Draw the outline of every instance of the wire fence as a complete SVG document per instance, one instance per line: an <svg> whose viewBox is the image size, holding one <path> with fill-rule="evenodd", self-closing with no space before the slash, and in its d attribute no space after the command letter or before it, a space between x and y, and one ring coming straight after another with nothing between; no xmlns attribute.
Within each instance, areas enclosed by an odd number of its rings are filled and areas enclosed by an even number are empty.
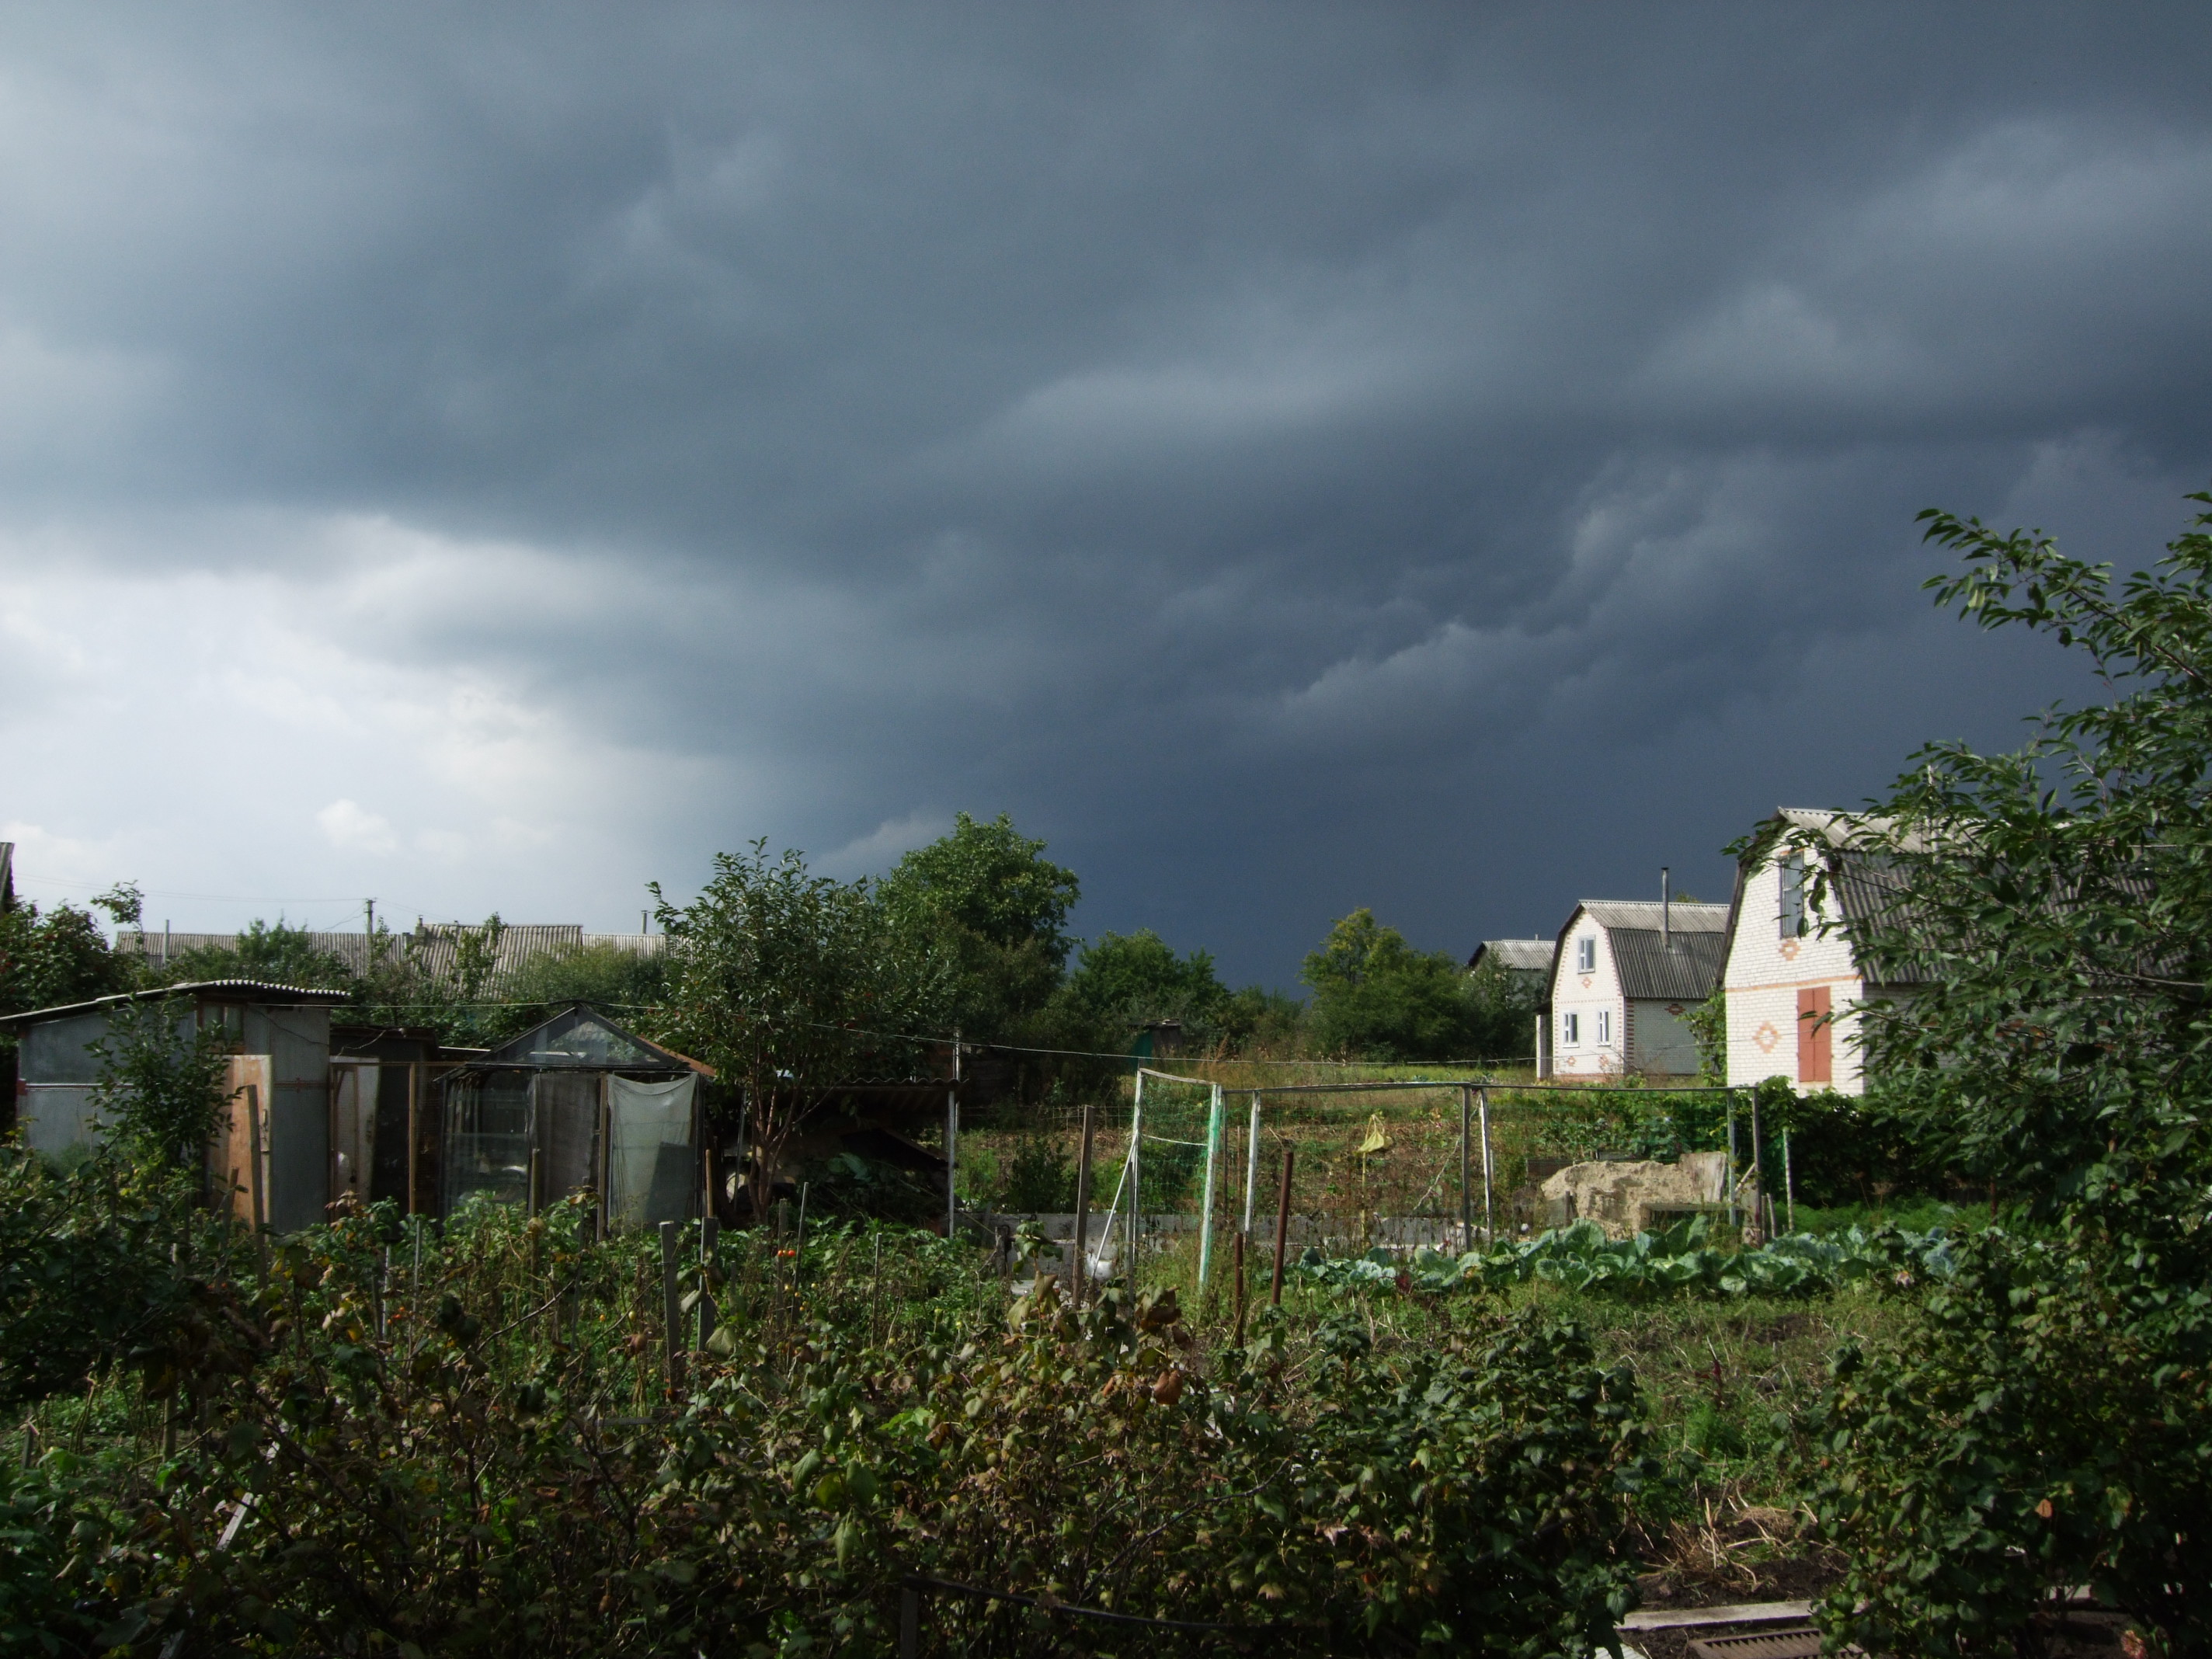
<svg viewBox="0 0 2212 1659"><path fill-rule="evenodd" d="M1279 1220L1293 1257L1310 1249L1328 1255L1477 1248L1578 1219L1576 1199L1546 1193L1545 1182L1576 1164L1695 1164L1701 1173L1675 1183L1675 1197L1594 1218L1624 1228L1652 1214L1707 1208L1735 1221L1768 1183L1755 1176L1776 1152L1755 1138L1750 1091L1685 1086L1571 1086L1508 1083L1480 1075L1242 1087L1142 1067L1119 1100L980 1130L963 1139L963 1176L971 1212L989 1212L1003 1228L1027 1224L1049 1243L1047 1266L1072 1276L1078 1188L1082 1185L1086 1279L1178 1277L1205 1289L1237 1233L1271 1248ZM1089 1179L1080 1181L1087 1121Z"/></svg>

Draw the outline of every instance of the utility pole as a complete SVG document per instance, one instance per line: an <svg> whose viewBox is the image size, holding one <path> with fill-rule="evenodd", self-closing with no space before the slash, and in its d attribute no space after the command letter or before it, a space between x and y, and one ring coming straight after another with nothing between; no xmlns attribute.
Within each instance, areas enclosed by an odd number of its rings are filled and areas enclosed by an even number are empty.
<svg viewBox="0 0 2212 1659"><path fill-rule="evenodd" d="M374 968L375 946L375 899L371 897L365 901L366 924L365 930L364 972Z"/></svg>

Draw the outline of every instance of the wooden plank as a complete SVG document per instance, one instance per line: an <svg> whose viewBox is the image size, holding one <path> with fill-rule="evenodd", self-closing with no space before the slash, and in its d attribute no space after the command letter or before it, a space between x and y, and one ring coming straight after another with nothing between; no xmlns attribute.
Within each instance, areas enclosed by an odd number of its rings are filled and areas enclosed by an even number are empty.
<svg viewBox="0 0 2212 1659"><path fill-rule="evenodd" d="M1809 1619L1813 1604L1808 1601L1788 1601L1683 1608L1642 1608L1632 1613L1620 1622L1620 1630L1674 1629L1711 1625L1726 1625Z"/></svg>

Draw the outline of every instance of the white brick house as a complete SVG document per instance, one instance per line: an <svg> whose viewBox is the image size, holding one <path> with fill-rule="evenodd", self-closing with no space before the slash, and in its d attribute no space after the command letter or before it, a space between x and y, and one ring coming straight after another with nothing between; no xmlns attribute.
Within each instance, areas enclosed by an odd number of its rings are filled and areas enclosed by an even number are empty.
<svg viewBox="0 0 2212 1659"><path fill-rule="evenodd" d="M1553 1078L1615 1077L1628 1073L1668 1078L1692 1076L1698 1071L1698 1048L1683 1016L1713 993L1718 982L1729 906L1718 904L1587 900L1577 906L1558 937L1551 966L1547 1052L1540 1057L1540 1072Z"/></svg>
<svg viewBox="0 0 2212 1659"><path fill-rule="evenodd" d="M1727 1018L1729 1084L1747 1086L1778 1075L1802 1091L1829 1088L1853 1096L1865 1090L1860 1043L1862 1005L1875 999L1893 1000L1906 988L1869 979L1851 937L1852 924L1893 896L1862 856L1842 846L1844 816L1832 811L1782 808L1765 822L1740 868L1729 919L1723 984ZM1821 836L1830 850L1809 854L1782 845L1785 835L1806 830Z"/></svg>

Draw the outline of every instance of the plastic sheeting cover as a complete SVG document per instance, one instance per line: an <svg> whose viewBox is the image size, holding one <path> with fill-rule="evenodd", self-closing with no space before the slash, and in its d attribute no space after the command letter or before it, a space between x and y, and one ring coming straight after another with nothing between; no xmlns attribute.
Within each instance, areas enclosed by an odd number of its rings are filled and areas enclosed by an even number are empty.
<svg viewBox="0 0 2212 1659"><path fill-rule="evenodd" d="M696 1077L690 1076L668 1083L650 1083L610 1077L609 1206L611 1224L626 1229L650 1227L663 1220L688 1219L696 1182L692 1146L692 1127Z"/></svg>

